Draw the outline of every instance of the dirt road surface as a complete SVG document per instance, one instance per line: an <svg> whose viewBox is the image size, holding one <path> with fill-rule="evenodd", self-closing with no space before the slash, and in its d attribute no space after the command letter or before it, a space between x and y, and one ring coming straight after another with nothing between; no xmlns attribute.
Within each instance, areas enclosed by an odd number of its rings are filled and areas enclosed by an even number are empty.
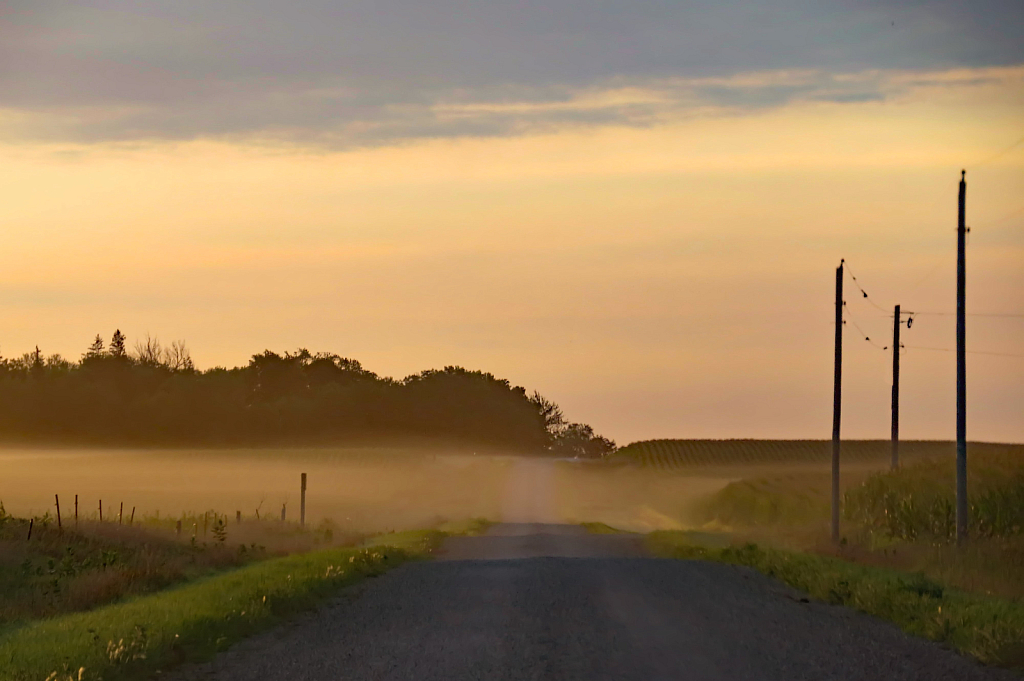
<svg viewBox="0 0 1024 681"><path fill-rule="evenodd" d="M180 681L257 679L270 681L405 680L684 680L701 681L950 680L1013 679L1009 673L985 668L929 642L907 636L891 625L838 607L802 602L800 594L751 570L719 564L643 558L641 544L629 535L589 535L579 527L551 524L550 463L526 460L514 471L504 503L506 523L493 526L486 537L450 539L436 561L406 565L358 587L291 624L243 642L208 663L186 667L164 677Z"/></svg>

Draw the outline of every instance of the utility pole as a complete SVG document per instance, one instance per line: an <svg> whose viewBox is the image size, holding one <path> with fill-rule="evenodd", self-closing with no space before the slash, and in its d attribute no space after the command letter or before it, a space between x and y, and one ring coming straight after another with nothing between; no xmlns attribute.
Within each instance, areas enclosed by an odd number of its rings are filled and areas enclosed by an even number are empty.
<svg viewBox="0 0 1024 681"><path fill-rule="evenodd" d="M957 447L956 470L956 531L958 544L966 543L968 530L967 471L966 406L965 296L965 250L967 230L965 220L966 183L963 169L959 187L958 210L958 242L956 323L957 391L956 407L957 411L956 424Z"/></svg>
<svg viewBox="0 0 1024 681"><path fill-rule="evenodd" d="M834 370L834 400L832 442L832 478L831 511L831 534L834 544L839 542L839 512L840 500L839 487L841 402L842 356L843 300L843 259L836 271L835 329Z"/></svg>
<svg viewBox="0 0 1024 681"><path fill-rule="evenodd" d="M891 469L896 470L899 466L899 385L900 363L900 346L901 307L898 303L894 309L893 354L893 371L891 405Z"/></svg>

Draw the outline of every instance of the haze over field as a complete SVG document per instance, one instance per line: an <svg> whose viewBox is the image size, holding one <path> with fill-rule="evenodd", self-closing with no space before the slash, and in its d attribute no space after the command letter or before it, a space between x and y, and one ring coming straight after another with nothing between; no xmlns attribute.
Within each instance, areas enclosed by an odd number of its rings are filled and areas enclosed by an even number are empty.
<svg viewBox="0 0 1024 681"><path fill-rule="evenodd" d="M542 393L619 443L654 437L827 437L830 428L832 276L842 256L879 306L952 313L954 301L956 186L961 166L968 168L968 307L975 312L1024 312L1024 147L1008 148L1024 134L1024 9L1018 2L812 3L792 0L755 10L730 2L704 7L652 0L625 4L570 0L509 6L462 2L325 3L307 0L278 8L222 3L7 3L0 24L0 351L10 358L35 347L77 359L96 333L187 339L199 368L241 365L263 349L308 347L359 359L368 370L395 377L450 364L485 370ZM953 316L921 316L904 336L902 431L908 439L953 437L954 354L917 348L953 348ZM1024 357L969 355L969 436L976 440L1024 442ZM889 424L889 357L848 326L844 436L887 437ZM1019 355L1024 344L1024 318L969 318L968 349ZM891 321L851 292L850 313L872 339L886 345Z"/></svg>

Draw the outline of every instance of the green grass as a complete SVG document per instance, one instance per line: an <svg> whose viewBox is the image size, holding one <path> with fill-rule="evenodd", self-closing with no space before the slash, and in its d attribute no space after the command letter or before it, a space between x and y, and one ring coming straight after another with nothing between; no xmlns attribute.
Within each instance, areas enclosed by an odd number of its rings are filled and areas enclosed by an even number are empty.
<svg viewBox="0 0 1024 681"><path fill-rule="evenodd" d="M667 470L691 466L745 465L787 463L823 463L830 460L831 442L823 440L672 440L667 439L634 442L618 450L610 460ZM885 462L890 455L890 444L888 440L851 441L842 442L842 454L844 462ZM901 444L901 455L905 461L936 457L952 457L955 453L955 444L951 442L927 441L906 441ZM1024 458L1024 446L981 443L969 443L969 453L1011 451Z"/></svg>
<svg viewBox="0 0 1024 681"><path fill-rule="evenodd" d="M647 539L649 548L655 555L681 559L701 559L748 566L802 591L817 600L849 607L891 621L908 633L944 643L985 663L1017 669L1024 669L1024 601L1003 599L950 589L920 574L908 574L888 569L855 564L833 557L764 548L754 544L736 547L717 548L697 543L688 532L652 532Z"/></svg>
<svg viewBox="0 0 1024 681"><path fill-rule="evenodd" d="M371 547L355 549L332 549L263 561L201 579L166 590L84 612L74 613L29 623L0 634L0 680L31 681L76 679L113 681L143 678L185 661L205 659L242 638L269 627L287 617L312 606L359 579L375 576L409 559L424 555L443 535L435 531L399 533ZM387 545L400 542L401 548Z"/></svg>

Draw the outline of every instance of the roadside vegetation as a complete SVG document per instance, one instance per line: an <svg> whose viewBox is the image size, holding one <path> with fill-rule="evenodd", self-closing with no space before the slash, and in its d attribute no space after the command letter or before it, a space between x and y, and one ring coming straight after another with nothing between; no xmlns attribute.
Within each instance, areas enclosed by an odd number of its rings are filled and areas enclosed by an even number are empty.
<svg viewBox="0 0 1024 681"><path fill-rule="evenodd" d="M137 520L131 525L89 520L59 528L52 517L15 518L0 510L0 680L67 681L138 679L187 661L204 659L238 640L315 604L341 587L427 553L447 534L480 534L491 524L483 519L443 523L439 528L369 536L338 532L329 521L307 529L277 520L247 520L240 523L212 512L187 515L177 519L155 516ZM179 536L176 529L180 521L184 530Z"/></svg>
<svg viewBox="0 0 1024 681"><path fill-rule="evenodd" d="M309 445L398 442L438 443L572 457L601 457L613 451L616 445L584 424L567 421L556 403L489 373L451 366L423 371L399 380L374 374L354 359L304 349L280 354L269 350L253 355L245 367L196 369L184 341L166 346L149 337L129 348L128 339L118 330L107 344L99 335L77 361L36 349L15 358L0 358L0 442L20 444L194 447Z"/></svg>
<svg viewBox="0 0 1024 681"><path fill-rule="evenodd" d="M954 458L921 458L895 471L851 467L844 475L844 487L841 546L835 546L829 539L830 481L827 469L786 471L738 480L693 505L692 518L704 528L726 531L740 540L840 557L859 563L921 573L950 587L1010 598L1024 598L1024 478L1024 445L972 445L969 454L969 495L972 539L966 547L955 547Z"/></svg>
<svg viewBox="0 0 1024 681"><path fill-rule="evenodd" d="M338 532L330 521L305 529L294 523L248 520L238 523L216 513L186 514L176 520L159 516L136 518L132 524L86 520L60 528L50 514L30 519L9 516L0 502L0 632L32 620L72 612L84 611L124 598L154 592L179 583L265 559L330 546L355 546L366 539L363 535ZM184 530L178 536L176 528L179 522Z"/></svg>
<svg viewBox="0 0 1024 681"><path fill-rule="evenodd" d="M763 547L752 543L716 548L705 545L691 533L676 531L651 532L647 543L655 555L672 558L710 560L751 567L806 593L816 600L849 607L893 622L909 633L946 644L985 663L1024 670L1024 603L1016 599L1004 599L950 588L920 573L911 574L891 569L860 565L835 557Z"/></svg>
<svg viewBox="0 0 1024 681"><path fill-rule="evenodd" d="M144 678L184 662L206 659L244 637L278 624L284 618L314 606L325 598L362 578L375 576L423 553L434 544L439 533L426 531L401 539L406 548L387 547L333 549L261 561L155 593L108 605L86 612L68 614L33 622L0 634L0 679L14 681L117 680Z"/></svg>

